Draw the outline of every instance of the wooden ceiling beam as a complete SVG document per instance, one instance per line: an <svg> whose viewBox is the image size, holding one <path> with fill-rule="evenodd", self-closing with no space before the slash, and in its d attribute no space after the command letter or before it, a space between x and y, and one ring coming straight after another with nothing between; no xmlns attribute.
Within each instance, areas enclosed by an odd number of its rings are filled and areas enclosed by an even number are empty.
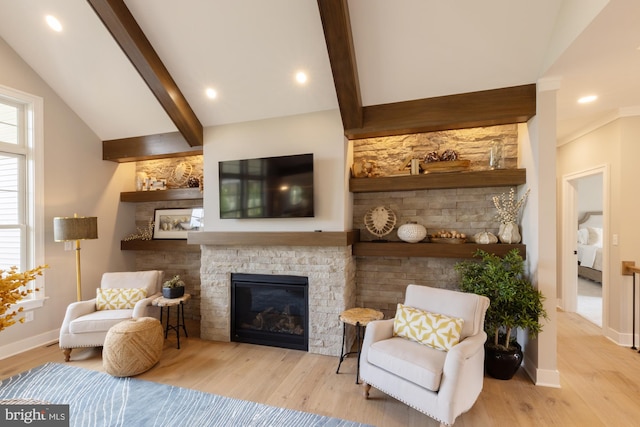
<svg viewBox="0 0 640 427"><path fill-rule="evenodd" d="M344 129L357 128L362 127L363 113L358 76L347 0L317 0L331 66L333 77Z"/></svg>
<svg viewBox="0 0 640 427"><path fill-rule="evenodd" d="M536 84L518 86L460 94L364 107L363 126L346 129L344 134L350 139L358 139L468 128L527 122L536 114Z"/></svg>
<svg viewBox="0 0 640 427"><path fill-rule="evenodd" d="M158 134L143 136L110 140L103 141L103 159L120 163L156 159L198 155L203 155L203 146L190 146L179 132L171 132L173 133Z"/></svg>
<svg viewBox="0 0 640 427"><path fill-rule="evenodd" d="M87 0L98 16L147 84L186 141L191 146L203 146L203 127L173 79L125 4L123 0Z"/></svg>
<svg viewBox="0 0 640 427"><path fill-rule="evenodd" d="M362 106L360 89L347 0L317 0L339 105L346 136L350 139L356 139L488 126L526 122L536 114L536 85L532 84L519 86L386 104Z"/></svg>

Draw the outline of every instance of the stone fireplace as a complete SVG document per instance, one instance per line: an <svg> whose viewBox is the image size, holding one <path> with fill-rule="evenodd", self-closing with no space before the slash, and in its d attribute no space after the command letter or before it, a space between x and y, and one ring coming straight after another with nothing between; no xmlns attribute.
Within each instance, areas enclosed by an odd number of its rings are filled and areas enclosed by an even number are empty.
<svg viewBox="0 0 640 427"><path fill-rule="evenodd" d="M236 273L247 274L301 276L308 278L308 352L333 356L340 355L342 335L339 314L346 309L355 306L356 299L355 276L355 260L352 255L351 236L345 240L346 233L274 233L280 236L287 235L284 239L275 238L268 233L256 233L266 238L258 239L259 244L245 244L247 236L255 233L229 233L201 232L194 238L190 237L190 244L201 244L201 337L208 340L231 341L231 276ZM335 244L337 234L341 243ZM302 246L310 243L316 246ZM289 244L279 245L279 241Z"/></svg>
<svg viewBox="0 0 640 427"><path fill-rule="evenodd" d="M308 351L308 279L302 276L250 274L244 274L232 273L231 278L231 341L241 342L302 350Z"/></svg>

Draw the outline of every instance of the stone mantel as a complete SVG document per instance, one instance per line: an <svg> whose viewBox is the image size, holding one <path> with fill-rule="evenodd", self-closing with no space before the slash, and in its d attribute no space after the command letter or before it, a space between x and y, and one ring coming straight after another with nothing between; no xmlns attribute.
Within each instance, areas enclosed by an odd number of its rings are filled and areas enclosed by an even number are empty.
<svg viewBox="0 0 640 427"><path fill-rule="evenodd" d="M350 246L359 240L359 230L351 230L342 232L327 232L323 231L311 232L188 232L187 244L199 245L220 246L335 246Z"/></svg>

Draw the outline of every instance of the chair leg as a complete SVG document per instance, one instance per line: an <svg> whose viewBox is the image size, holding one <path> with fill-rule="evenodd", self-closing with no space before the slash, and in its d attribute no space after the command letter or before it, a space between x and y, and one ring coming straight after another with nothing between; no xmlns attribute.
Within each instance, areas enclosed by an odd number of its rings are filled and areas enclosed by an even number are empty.
<svg viewBox="0 0 640 427"><path fill-rule="evenodd" d="M70 358L70 356L72 349L68 348L67 349L63 349L63 353L65 358L65 362L69 362Z"/></svg>
<svg viewBox="0 0 640 427"><path fill-rule="evenodd" d="M366 399L370 398L369 397L369 392L371 388L371 385L368 384L363 382L363 397Z"/></svg>

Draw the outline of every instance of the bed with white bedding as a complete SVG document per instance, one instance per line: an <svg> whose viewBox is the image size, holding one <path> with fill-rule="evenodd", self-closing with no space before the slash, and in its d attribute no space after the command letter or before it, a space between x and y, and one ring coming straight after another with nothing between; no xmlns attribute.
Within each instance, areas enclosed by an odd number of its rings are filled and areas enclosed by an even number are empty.
<svg viewBox="0 0 640 427"><path fill-rule="evenodd" d="M602 212L586 212L584 216L578 221L577 245L578 259L578 276L600 283L602 283L602 267L603 261L602 248L603 236L602 219Z"/></svg>

